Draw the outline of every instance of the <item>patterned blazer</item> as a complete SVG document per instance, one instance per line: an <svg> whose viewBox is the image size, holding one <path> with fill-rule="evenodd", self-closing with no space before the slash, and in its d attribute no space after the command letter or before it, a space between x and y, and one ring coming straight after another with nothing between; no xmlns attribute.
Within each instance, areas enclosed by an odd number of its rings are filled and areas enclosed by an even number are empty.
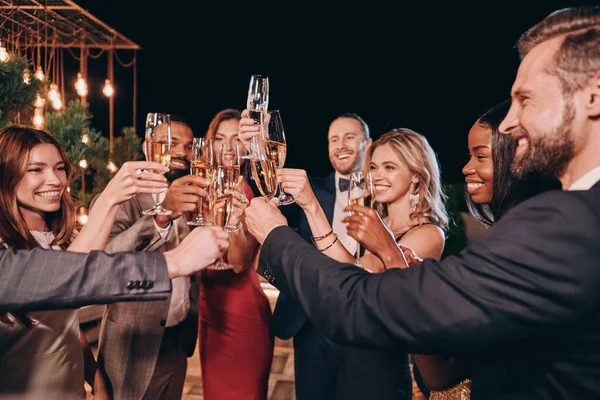
<svg viewBox="0 0 600 400"><path fill-rule="evenodd" d="M100 336L98 362L104 373L115 399L141 399L146 391L154 371L165 327L170 299L165 301L148 303L142 302L116 303L108 306L103 317ZM119 207L106 249L110 253L131 250L147 252L162 252L176 247L190 231L184 215L174 221L167 243L161 238L155 226L153 216L142 216L142 211L151 208L155 202L150 195L139 195L122 204ZM183 323L184 340L188 356L193 354L196 342L198 313L197 301L199 286L192 282L190 293L190 310L187 318Z"/></svg>

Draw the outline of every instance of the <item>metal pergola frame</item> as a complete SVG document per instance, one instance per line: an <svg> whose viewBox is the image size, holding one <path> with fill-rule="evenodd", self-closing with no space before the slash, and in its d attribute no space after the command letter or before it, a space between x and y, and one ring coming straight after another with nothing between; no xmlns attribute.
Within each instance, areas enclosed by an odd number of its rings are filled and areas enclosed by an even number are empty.
<svg viewBox="0 0 600 400"><path fill-rule="evenodd" d="M81 7L71 0L0 0L0 38L12 38L12 44L19 47L32 46L72 48L79 48L139 50L140 46ZM15 32L19 33L15 37Z"/></svg>

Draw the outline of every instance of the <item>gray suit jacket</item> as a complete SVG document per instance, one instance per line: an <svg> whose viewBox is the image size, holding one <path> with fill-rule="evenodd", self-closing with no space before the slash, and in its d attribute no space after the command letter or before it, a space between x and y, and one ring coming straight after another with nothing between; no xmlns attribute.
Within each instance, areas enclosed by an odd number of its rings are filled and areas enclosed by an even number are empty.
<svg viewBox="0 0 600 400"><path fill-rule="evenodd" d="M111 255L96 251L86 254L40 249L24 250L6 249L0 245L0 312L15 311L75 308L86 305L130 301L163 300L168 297L171 287L164 258L158 253L122 253ZM152 282L152 285L135 285L144 282Z"/></svg>
<svg viewBox="0 0 600 400"><path fill-rule="evenodd" d="M146 391L154 371L162 340L170 302L170 298L165 301L148 304L144 302L116 303L107 307L102 323L99 347L98 364L103 369L115 399L141 399ZM189 232L185 216L179 217L174 223L166 243L158 233L152 216L142 216L142 211L151 208L154 202L150 195L139 195L119 207L106 249L110 253L131 250L141 251L151 253L162 252L177 246ZM190 311L182 329L186 337L182 338L189 355L193 354L197 333L197 302L194 302L199 289L197 284L192 283L190 292Z"/></svg>

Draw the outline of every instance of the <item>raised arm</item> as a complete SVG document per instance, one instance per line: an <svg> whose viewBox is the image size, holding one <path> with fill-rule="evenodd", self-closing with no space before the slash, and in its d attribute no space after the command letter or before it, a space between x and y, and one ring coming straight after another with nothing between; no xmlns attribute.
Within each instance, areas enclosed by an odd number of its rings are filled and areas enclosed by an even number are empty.
<svg viewBox="0 0 600 400"><path fill-rule="evenodd" d="M352 263L356 262L355 257L349 253L337 238L332 229L322 208L316 198L307 177L306 171L299 169L281 169L277 171L278 180L282 185L285 191L293 196L296 202L303 210L306 216L316 248L328 256L341 262Z"/></svg>
<svg viewBox="0 0 600 400"><path fill-rule="evenodd" d="M263 245L259 268L282 292L295 298L313 322L337 342L384 349L401 348L414 353L451 355L539 346L569 331L571 324L597 309L600 295L596 288L600 282L600 254L589 254L600 234L600 224L587 205L577 197L554 191L532 199L512 209L484 239L467 248L457 257L450 257L440 262L428 260L413 268L400 270L396 269L373 275L336 262L317 252L287 227L278 227L271 231Z"/></svg>
<svg viewBox="0 0 600 400"><path fill-rule="evenodd" d="M152 162L139 161L139 162L125 162L116 175L111 180L103 192L99 195L90 211L87 222L67 250L75 252L88 252L92 250L103 250L108 240L119 205L140 193L159 193L169 187L165 177L159 174L152 172L152 170L165 170L162 165Z"/></svg>

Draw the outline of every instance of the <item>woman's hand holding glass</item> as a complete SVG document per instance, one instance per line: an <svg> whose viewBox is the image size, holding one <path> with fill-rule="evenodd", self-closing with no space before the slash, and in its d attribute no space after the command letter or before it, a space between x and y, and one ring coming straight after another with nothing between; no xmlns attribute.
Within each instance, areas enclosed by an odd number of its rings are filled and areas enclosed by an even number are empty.
<svg viewBox="0 0 600 400"><path fill-rule="evenodd" d="M124 202L139 194L156 194L164 192L169 187L167 179L162 174L169 169L158 163L149 161L130 161L123 164L119 170L106 186L101 196L116 205Z"/></svg>
<svg viewBox="0 0 600 400"><path fill-rule="evenodd" d="M239 138L247 152L251 155L255 149L253 149L254 145L252 139L254 138L258 138L258 146L265 146L262 142L261 126L255 123L255 120L249 116L249 110L246 109L242 111L242 119L240 119L238 127L238 132Z"/></svg>
<svg viewBox="0 0 600 400"><path fill-rule="evenodd" d="M281 185L286 193L289 193L294 199L297 204L306 212L314 211L319 205L308 179L306 171L301 169L283 168L277 170L277 180Z"/></svg>
<svg viewBox="0 0 600 400"><path fill-rule="evenodd" d="M348 234L356 240L365 248L382 260L386 264L386 260L392 256L397 259L403 255L398 248L393 234L375 210L369 207L357 205L352 205L343 209L351 214L345 217L342 222L347 223L346 230Z"/></svg>

